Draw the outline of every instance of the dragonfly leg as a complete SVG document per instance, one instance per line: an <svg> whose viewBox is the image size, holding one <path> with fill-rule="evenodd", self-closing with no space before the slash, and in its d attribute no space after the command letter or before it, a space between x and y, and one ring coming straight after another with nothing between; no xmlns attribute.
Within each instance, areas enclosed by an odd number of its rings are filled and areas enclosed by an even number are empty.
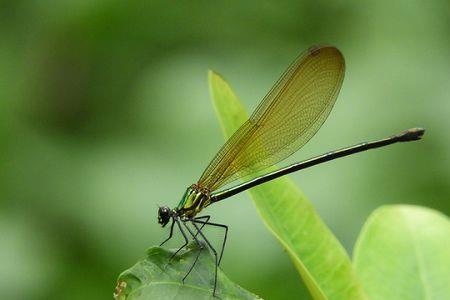
<svg viewBox="0 0 450 300"><path fill-rule="evenodd" d="M178 219L174 219L174 220L177 224L182 234L185 241L185 243L173 254L172 255L169 260L170 261L175 257L178 252L182 250L188 243L188 239L181 225L180 226L180 221Z"/></svg>
<svg viewBox="0 0 450 300"><path fill-rule="evenodd" d="M185 275L182 280L183 284L189 274L190 274L198 260L202 250L203 250L203 246L199 241L196 236L197 234L194 235L194 234L185 222L183 222L183 224L186 228L197 244L199 248L199 250L193 263L186 274Z"/></svg>
<svg viewBox="0 0 450 300"><path fill-rule="evenodd" d="M209 217L207 221L202 221L198 220L203 217L201 217L199 218L195 218L191 221L193 222L202 224L202 227L199 229L203 228L203 226L208 225L218 227L225 229L225 232L223 241L220 255L218 263L218 265L220 265L224 251L225 246L227 238L228 232L228 226L221 224L209 222Z"/></svg>
<svg viewBox="0 0 450 300"><path fill-rule="evenodd" d="M206 215L206 216L197 217L192 220L199 220L206 219L205 224L202 224L202 227L201 225L200 230L202 230L206 224L208 221L209 223L210 218L210 215ZM194 235L197 236L199 233L198 232Z"/></svg>
<svg viewBox="0 0 450 300"><path fill-rule="evenodd" d="M203 239L209 247L213 253L215 258L215 268L214 283L213 296L216 297L217 278L218 260L217 252L213 246L211 244L197 225L196 223L202 223L200 222L196 222L195 220L191 220L191 222Z"/></svg>
<svg viewBox="0 0 450 300"><path fill-rule="evenodd" d="M168 237L168 238L165 239L160 245L160 247L172 238L173 234L174 224L175 226L175 222L173 219L172 222L170 229L170 233Z"/></svg>

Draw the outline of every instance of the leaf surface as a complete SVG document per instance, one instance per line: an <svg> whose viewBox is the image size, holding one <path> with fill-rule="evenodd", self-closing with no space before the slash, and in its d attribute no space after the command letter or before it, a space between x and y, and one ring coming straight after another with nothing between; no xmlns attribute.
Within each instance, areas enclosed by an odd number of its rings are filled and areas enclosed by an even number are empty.
<svg viewBox="0 0 450 300"><path fill-rule="evenodd" d="M118 279L114 295L116 300L138 300L163 299L167 300L184 299L260 299L259 297L245 290L227 278L225 274L219 269L218 271L217 294L218 298L213 298L214 271L215 267L214 260L211 254L206 249L205 245L201 251L199 258L193 270L183 284L182 279L185 275L194 261L200 249L196 243L192 242L169 262L169 260L175 250L170 251L160 247L153 247L147 250L147 256L132 267L121 274Z"/></svg>
<svg viewBox="0 0 450 300"><path fill-rule="evenodd" d="M422 207L406 205L383 206L374 212L369 218L362 230L355 246L354 257L355 268L367 293L372 300L408 299L450 299L450 223L448 217L434 210Z"/></svg>

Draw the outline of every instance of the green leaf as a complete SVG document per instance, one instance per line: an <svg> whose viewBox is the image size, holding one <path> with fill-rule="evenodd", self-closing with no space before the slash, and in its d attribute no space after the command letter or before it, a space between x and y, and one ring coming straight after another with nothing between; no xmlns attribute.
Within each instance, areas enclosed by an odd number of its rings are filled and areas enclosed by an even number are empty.
<svg viewBox="0 0 450 300"><path fill-rule="evenodd" d="M285 176L276 180L251 189L250 194L258 211L268 228L287 251L314 299L367 299L356 277L350 260L345 250L318 215L311 204L303 194L289 178ZM209 75L210 89L214 105L224 133L226 138L230 137L248 117L243 107L227 83L217 74L210 70Z"/></svg>
<svg viewBox="0 0 450 300"><path fill-rule="evenodd" d="M170 251L160 247L153 247L147 250L147 256L132 267L121 274L118 279L114 295L116 300L134 300L163 299L168 300L179 299L260 299L260 298L245 290L227 278L219 268L218 272L217 293L218 298L213 297L213 291L215 264L214 260L212 256L204 245L194 269L183 284L182 279L185 275L195 260L200 248L193 242L178 254L169 262L169 260L175 250Z"/></svg>
<svg viewBox="0 0 450 300"><path fill-rule="evenodd" d="M383 300L398 299L406 300L411 299L450 299L450 223L448 217L434 210L416 206L397 205L393 206L385 206L378 209L371 215L364 226L355 246L354 257L355 268L367 293L372 300L383 299Z"/></svg>

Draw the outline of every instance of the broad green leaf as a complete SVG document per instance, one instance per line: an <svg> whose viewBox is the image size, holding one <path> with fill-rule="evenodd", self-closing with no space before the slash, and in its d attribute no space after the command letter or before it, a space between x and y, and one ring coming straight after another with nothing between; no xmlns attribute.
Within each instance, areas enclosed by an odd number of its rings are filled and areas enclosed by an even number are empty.
<svg viewBox="0 0 450 300"><path fill-rule="evenodd" d="M169 259L175 250L170 251L160 247L153 247L147 250L147 256L132 267L121 274L118 279L114 295L116 300L136 300L159 299L171 300L180 299L219 299L213 297L213 290L215 262L212 256L205 246L194 268L183 284L182 279L185 275L194 261L200 249L195 243L190 243L188 247L175 256L169 264ZM218 273L217 291L216 294L221 299L260 299L260 298L245 290L227 278L219 268Z"/></svg>
<svg viewBox="0 0 450 300"><path fill-rule="evenodd" d="M450 225L449 218L442 214L431 209L415 206L401 205L385 206L378 209L371 215L364 226L355 246L354 257L354 262L357 273L367 293L372 300L380 299L384 300L397 299L407 300L412 299L450 299Z"/></svg>
<svg viewBox="0 0 450 300"><path fill-rule="evenodd" d="M367 299L356 277L350 260L345 250L318 215L311 204L303 194L289 178L285 176L276 180L251 189L250 194L257 209L267 227L288 252L311 294L314 299L343 299L348 300ZM209 71L209 83L214 106L226 138L230 137L248 117L247 113L227 83L217 73Z"/></svg>

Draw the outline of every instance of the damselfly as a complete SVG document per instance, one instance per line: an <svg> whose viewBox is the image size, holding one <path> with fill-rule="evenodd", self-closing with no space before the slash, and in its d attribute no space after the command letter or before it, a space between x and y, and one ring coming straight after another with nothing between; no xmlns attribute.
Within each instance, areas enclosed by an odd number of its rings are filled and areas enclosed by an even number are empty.
<svg viewBox="0 0 450 300"><path fill-rule="evenodd" d="M197 216L205 207L263 183L296 171L351 154L400 142L420 140L425 131L421 128L413 128L383 139L359 144L324 154L280 169L252 179L241 184L222 190L220 188L238 179L250 176L285 159L307 143L315 134L327 118L336 100L344 78L345 65L343 56L337 48L330 46L316 46L311 48L295 60L265 97L248 120L236 131L222 147L205 170L198 181L187 189L178 205L172 209L167 206L159 207L158 221L164 228L171 220L170 235L161 245L168 241L173 235L175 223L184 237L185 243L172 255L174 256L189 243L189 236L200 245L200 237L214 254L216 266L214 277L213 295L216 295L217 279L217 268L220 264L225 246L228 230L226 225L210 222L210 216ZM224 228L224 237L220 253L218 253L205 236L202 230L205 225ZM198 255L183 279L189 275L198 259Z"/></svg>

